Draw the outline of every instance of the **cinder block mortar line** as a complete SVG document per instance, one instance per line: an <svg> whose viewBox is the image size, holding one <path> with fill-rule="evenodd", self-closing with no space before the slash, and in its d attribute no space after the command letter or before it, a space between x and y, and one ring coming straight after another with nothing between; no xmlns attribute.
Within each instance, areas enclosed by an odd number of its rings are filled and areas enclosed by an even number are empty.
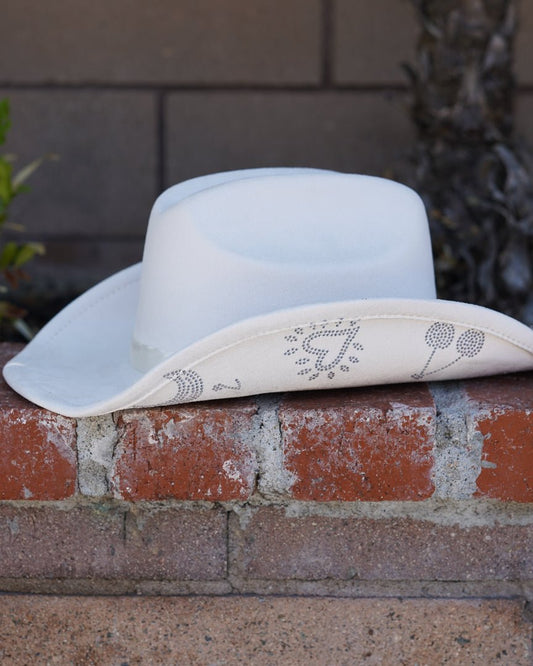
<svg viewBox="0 0 533 666"><path fill-rule="evenodd" d="M4 578L0 578L0 594L31 594L77 596L113 596L132 595L155 596L236 596L240 595L261 596L286 595L312 597L355 598L452 599L476 600L521 599L524 603L524 612L528 621L533 621L533 611L529 610L533 598L530 592L522 584L509 581L463 581L453 582L431 581L359 581L352 586L347 586L345 581L332 580L310 581L244 579L234 581L234 586L229 580L211 581L112 580L100 578L80 579Z"/></svg>
<svg viewBox="0 0 533 666"><path fill-rule="evenodd" d="M380 520L405 518L440 525L455 525L465 529L478 526L533 526L533 504L506 502L488 499L454 500L395 501L373 502L343 502L267 501L256 496L247 502L218 502L171 500L130 502L108 497L89 497L81 495L69 499L40 501L32 500L0 500L0 506L12 506L21 511L31 511L37 508L48 508L60 511L67 511L82 507L99 509L103 506L128 513L132 508L153 513L174 509L191 511L221 508L238 520L242 529L257 510L267 507L284 511L287 518L325 517L333 519L361 519Z"/></svg>
<svg viewBox="0 0 533 666"><path fill-rule="evenodd" d="M240 83L200 82L196 83L132 82L123 83L119 82L99 82L95 81L81 82L42 83L36 82L14 82L0 81L0 90L30 91L41 92L80 91L99 92L113 91L120 92L158 92L162 91L168 93L191 92L271 92L299 92L304 91L319 92L406 92L410 90L409 83L391 82L338 82L333 80L330 71L327 77L325 73L328 68L323 64L323 72L319 83L289 83L285 84L273 83ZM516 94L529 95L533 93L533 84L524 84L517 85ZM332 34L330 49L333 48L334 38Z"/></svg>
<svg viewBox="0 0 533 666"><path fill-rule="evenodd" d="M231 574L230 570L231 566L231 557L230 518L231 514L230 511L226 511L225 518L225 580L229 583L232 594L235 590L231 581Z"/></svg>
<svg viewBox="0 0 533 666"><path fill-rule="evenodd" d="M45 242L93 242L104 241L107 243L120 242L118 243L131 242L144 242L145 235L135 234L130 235L126 234L95 234L91 233L89 236L78 233L59 233L45 232L39 235L39 239Z"/></svg>
<svg viewBox="0 0 533 666"><path fill-rule="evenodd" d="M155 143L156 147L156 182L157 194L161 193L167 187L166 168L166 92L161 89L156 92L156 118L155 120L156 124L155 131L156 139Z"/></svg>
<svg viewBox="0 0 533 666"><path fill-rule="evenodd" d="M379 93L406 92L410 91L409 84L392 82L384 83L352 83L332 82L323 72L321 81L316 84L287 84L265 83L261 84L245 83L179 83L145 83L141 82L125 83L86 82L82 83L34 83L0 82L0 90L5 91L55 92L70 91L109 92L153 92L178 93L182 92L221 93L296 93L300 92L327 93ZM528 95L533 93L533 84L521 84L515 92L519 95ZM322 69L327 70L325 64Z"/></svg>
<svg viewBox="0 0 533 666"><path fill-rule="evenodd" d="M24 499L14 500L0 500L0 507L11 507L17 510L30 512L36 509L51 509L65 512L80 508L120 512L127 513L132 511L157 513L160 511L164 512L170 510L198 511L215 510L221 507L220 503L204 501L174 500L140 501L132 502L108 496L91 497L78 495L67 499L57 500L28 500Z"/></svg>
<svg viewBox="0 0 533 666"><path fill-rule="evenodd" d="M422 501L389 501L367 502L363 501L345 502L324 502L288 500L284 501L269 501L256 494L247 503L225 502L220 504L225 510L234 514L239 523L241 529L245 529L249 520L258 511L266 508L277 509L284 512L287 519L300 519L312 517L324 517L334 519L364 519L377 521L391 519L409 519L436 525L451 526L467 529L471 527L515 525L524 526L533 525L533 504L506 502L488 499L430 499Z"/></svg>
<svg viewBox="0 0 533 666"><path fill-rule="evenodd" d="M274 580L236 578L231 581L236 594L255 595L261 596L284 595L315 597L356 598L449 599L477 600L516 599L523 600L525 613L533 600L533 590L529 581L523 582L496 580L472 581L395 580L368 580L346 581L335 579L311 580Z"/></svg>
<svg viewBox="0 0 533 666"><path fill-rule="evenodd" d="M333 8L331 0L322 0L321 15L321 64L322 68L321 75L321 83L323 88L331 89L332 83L333 41L334 40L333 25Z"/></svg>
<svg viewBox="0 0 533 666"><path fill-rule="evenodd" d="M316 84L304 83L300 84L252 83L147 83L140 82L126 83L87 82L83 83L28 83L0 82L0 90L30 91L41 92L81 91L98 92L153 92L178 93L182 92L223 93L231 92L238 93L293 93L304 92L325 93L338 92L342 93L359 92L406 92L409 88L408 84L398 83L334 83L330 81L327 85L321 81Z"/></svg>

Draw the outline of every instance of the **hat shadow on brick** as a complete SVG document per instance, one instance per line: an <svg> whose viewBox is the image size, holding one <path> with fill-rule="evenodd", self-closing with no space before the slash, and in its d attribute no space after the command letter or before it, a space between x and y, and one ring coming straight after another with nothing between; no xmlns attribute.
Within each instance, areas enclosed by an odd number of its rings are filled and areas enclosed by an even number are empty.
<svg viewBox="0 0 533 666"><path fill-rule="evenodd" d="M68 416L87 416L135 407L163 405L272 392L320 389L471 377L533 368L533 331L516 320L479 306L436 299L430 240L426 214L419 196L407 187L385 179L309 169L264 169L222 173L191 180L166 190L154 204L147 231L143 261L104 280L66 307L4 369L5 380L18 392L39 405Z"/></svg>

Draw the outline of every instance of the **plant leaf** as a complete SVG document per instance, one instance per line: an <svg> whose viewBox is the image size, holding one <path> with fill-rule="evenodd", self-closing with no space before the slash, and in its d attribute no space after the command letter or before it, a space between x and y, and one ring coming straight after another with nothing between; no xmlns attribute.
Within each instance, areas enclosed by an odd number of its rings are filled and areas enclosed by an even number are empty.
<svg viewBox="0 0 533 666"><path fill-rule="evenodd" d="M10 163L0 157L0 198L5 208L8 205L13 197L13 191L11 179L12 173L12 167Z"/></svg>
<svg viewBox="0 0 533 666"><path fill-rule="evenodd" d="M5 143L7 133L9 129L11 124L9 112L9 100L6 98L0 100L0 145Z"/></svg>
<svg viewBox="0 0 533 666"><path fill-rule="evenodd" d="M18 251L18 244L13 241L8 241L1 250L0 255L0 270L5 270L13 265L15 259Z"/></svg>
<svg viewBox="0 0 533 666"><path fill-rule="evenodd" d="M16 267L20 267L26 263L30 260L36 255L45 255L45 248L43 244L34 242L30 242L18 246L16 256L15 256L13 265Z"/></svg>

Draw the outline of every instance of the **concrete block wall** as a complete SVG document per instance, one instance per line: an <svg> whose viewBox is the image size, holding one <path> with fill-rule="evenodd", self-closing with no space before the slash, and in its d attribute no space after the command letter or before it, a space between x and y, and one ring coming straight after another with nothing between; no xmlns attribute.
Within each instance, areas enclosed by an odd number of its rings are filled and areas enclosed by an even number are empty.
<svg viewBox="0 0 533 666"><path fill-rule="evenodd" d="M162 189L180 180L218 170L270 165L306 165L377 174L392 173L405 159L413 140L401 63L412 59L417 30L409 0L377 0L371 3L348 0L177 0L90 2L18 0L3 8L0 44L0 95L12 99L13 127L8 149L20 155L21 162L48 152L60 154L60 161L48 164L33 178L32 193L20 200L15 219L26 224L31 237L46 241L48 253L35 270L44 286L50 282L62 289L81 288L139 259L148 215L153 200ZM521 5L521 23L516 52L516 71L520 87L517 108L517 131L533 144L531 47L533 31L533 6L524 0Z"/></svg>

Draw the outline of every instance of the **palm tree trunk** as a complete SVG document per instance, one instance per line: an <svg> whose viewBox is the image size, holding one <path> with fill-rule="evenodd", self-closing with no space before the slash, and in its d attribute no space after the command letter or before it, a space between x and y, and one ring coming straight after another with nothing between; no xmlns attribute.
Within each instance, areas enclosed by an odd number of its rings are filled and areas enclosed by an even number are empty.
<svg viewBox="0 0 533 666"><path fill-rule="evenodd" d="M512 70L516 1L512 0L412 0L422 27L418 45L416 66L410 69L413 93L412 114L418 136L416 155L415 186L426 200L431 222L439 293L441 297L480 303L533 322L533 299L530 294L533 281L531 260L533 245L533 188L522 157L513 140L513 100L515 88Z"/></svg>

